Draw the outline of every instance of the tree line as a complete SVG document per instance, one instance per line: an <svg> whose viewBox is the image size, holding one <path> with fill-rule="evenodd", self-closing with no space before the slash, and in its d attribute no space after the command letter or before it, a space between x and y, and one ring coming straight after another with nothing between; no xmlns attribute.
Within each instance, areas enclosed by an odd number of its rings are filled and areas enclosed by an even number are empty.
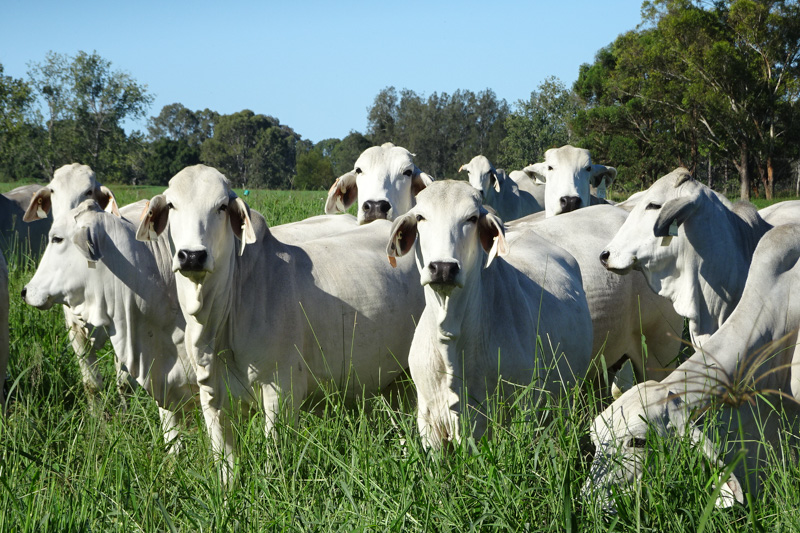
<svg viewBox="0 0 800 533"><path fill-rule="evenodd" d="M238 187L317 189L328 188L336 177L352 169L355 160L365 148L389 141L415 152L417 165L438 179L458 177L458 168L479 153L510 171L541 160L546 149L569 143L590 149L596 161L618 167L618 188L630 191L642 189L678 165L686 166L699 178L722 190L737 187L743 199L754 193L772 197L777 186L791 187L800 172L800 116L797 111L800 89L800 9L797 1L777 0L654 0L643 3L641 24L599 51L593 63L580 66L577 81L568 89L558 78L546 78L526 99L509 104L488 88L478 93L467 90L426 95L389 86L379 92L367 110L367 131L312 143L275 117L246 110L224 116L210 109L191 110L178 103L167 105L147 120L147 131L125 132L125 121L145 119L154 99L145 86L94 52L69 56L51 52L39 63L31 63L25 80L5 76L0 63L0 180L49 179L59 165L77 161L91 165L106 182L164 185L181 167L202 162L220 168Z"/></svg>

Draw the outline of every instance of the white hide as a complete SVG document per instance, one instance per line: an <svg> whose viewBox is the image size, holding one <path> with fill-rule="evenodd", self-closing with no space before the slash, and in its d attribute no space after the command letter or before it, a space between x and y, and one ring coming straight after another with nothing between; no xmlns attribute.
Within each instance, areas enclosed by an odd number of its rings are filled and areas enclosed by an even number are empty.
<svg viewBox="0 0 800 533"><path fill-rule="evenodd" d="M75 163L63 166L56 170L50 183L35 193L31 199L23 218L28 223L48 217L51 212L53 221L58 221L86 199L93 199L103 208L119 216L116 200L110 190L98 182L95 173L89 166ZM103 330L92 331L83 326L68 307L64 307L65 322L68 329L71 343L79 364L85 389L89 392L91 398L103 388L102 378L97 368L97 360L96 349L104 345L107 339ZM120 375L117 380L126 380L126 376Z"/></svg>
<svg viewBox="0 0 800 533"><path fill-rule="evenodd" d="M609 185L616 176L616 168L592 163L590 154L588 150L567 145L559 148L552 148L546 151L544 162L532 164L525 168L524 172L535 175L536 179L546 184L545 195L545 210L548 217L592 205L591 187L597 188Z"/></svg>
<svg viewBox="0 0 800 533"><path fill-rule="evenodd" d="M169 244L165 238L149 243L138 242L135 238L136 227L128 221L102 211L93 200L89 200L56 221L51 228L50 240L35 274L22 292L26 303L44 310L57 303L69 307L75 318L89 330L103 330L112 342L118 367L152 395L159 406L167 444L177 436L176 420L182 418L186 409L194 406L197 389L194 368L186 353L184 342L184 320L178 305Z"/></svg>
<svg viewBox="0 0 800 533"><path fill-rule="evenodd" d="M694 180L686 169L679 168L660 179L640 198L623 225L605 248L601 260L607 269L623 275L634 269L643 272L651 289L671 301L677 313L687 318L693 343L700 346L726 320L738 303L745 285L753 252L760 238L771 226L759 217L754 207L748 203L730 204L727 199ZM668 235L671 226L675 236Z"/></svg>
<svg viewBox="0 0 800 533"><path fill-rule="evenodd" d="M773 226L800 223L800 200L789 200L775 203L758 211L759 215L767 222Z"/></svg>
<svg viewBox="0 0 800 533"><path fill-rule="evenodd" d="M470 162L460 167L459 172L466 170L469 176L469 183L482 194L483 203L493 208L499 217L506 222L543 210L544 206L539 204L535 198L529 193L520 189L515 181L509 178L503 170L497 170L484 155L477 155Z"/></svg>
<svg viewBox="0 0 800 533"><path fill-rule="evenodd" d="M471 429L471 435L478 439L487 430L486 409L496 387L500 387L500 397L508 399L516 392L534 383L533 389L557 396L587 373L591 358L591 322L578 268L573 258L567 253L530 232L518 235L513 242L506 242L501 221L482 207L480 195L468 183L453 181L434 182L419 194L416 207L395 221L386 253L393 257L405 255L414 247L425 296L425 310L416 327L409 357L409 367L417 391L419 428L425 447L439 448L448 441L458 441L462 436L462 424Z"/></svg>
<svg viewBox="0 0 800 533"><path fill-rule="evenodd" d="M8 260L15 256L20 257L32 257L34 261L38 259L47 242L47 236L52 220L52 216L26 223L23 219L32 197L43 188L38 185L24 185L0 195L0 248Z"/></svg>
<svg viewBox="0 0 800 533"><path fill-rule="evenodd" d="M662 379L675 367L684 320L672 308L670 301L653 293L640 273L625 277L608 272L598 261L598 257L608 241L624 224L628 215L626 211L610 205L597 205L548 219L538 214L515 221L509 225L509 236L518 231L531 229L545 239L563 248L578 261L593 324L593 356L604 356L606 367L619 367L626 358L630 360L638 380L649 378ZM642 336L644 336L647 348L642 347Z"/></svg>
<svg viewBox="0 0 800 533"><path fill-rule="evenodd" d="M783 225L768 231L757 245L741 300L728 319L695 354L661 382L646 382L628 391L595 419L590 436L597 449L583 493L593 495L607 507L612 507L611 485L627 491L640 476L646 455L656 451L646 440L654 432L670 438L688 435L698 451L721 469L730 463L746 443L746 460L735 466L732 476L724 482L717 505L726 507L742 500L748 485L756 497L759 490L767 447L779 443L781 428L794 433L796 428L782 428L779 419L795 424L800 413L800 353L798 349L798 330L800 326L800 266L800 225ZM718 420L719 441L710 433L706 437L702 426L710 420ZM710 407L703 417L692 416Z"/></svg>
<svg viewBox="0 0 800 533"><path fill-rule="evenodd" d="M332 390L340 392L351 405L359 395L378 393L404 371L415 319L423 308L422 294L413 289L418 279L412 260L402 261L395 270L380 253L388 236L390 222L380 220L331 237L315 239L293 246L280 242L272 235L262 216L248 207L231 189L226 178L214 168L199 165L184 169L171 179L165 194L153 198L137 232L137 238L150 239L167 227L175 250L173 261L180 305L186 320L187 350L196 362L201 404L214 452L233 464L234 444L229 412L234 406L264 412L266 433L271 435L281 406L293 414L307 398Z"/></svg>
<svg viewBox="0 0 800 533"><path fill-rule="evenodd" d="M413 207L416 194L432 182L432 178L417 168L413 161L413 155L406 149L387 142L382 145L369 148L362 153L354 164L354 170L339 177L330 189L325 207L325 213L332 214L345 211L356 201L358 206L357 218L360 225L376 219L393 220Z"/></svg>

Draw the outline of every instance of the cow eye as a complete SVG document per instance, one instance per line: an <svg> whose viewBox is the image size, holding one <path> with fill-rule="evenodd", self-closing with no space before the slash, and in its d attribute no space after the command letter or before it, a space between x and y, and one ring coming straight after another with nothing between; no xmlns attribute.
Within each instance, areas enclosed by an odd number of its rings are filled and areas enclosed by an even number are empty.
<svg viewBox="0 0 800 533"><path fill-rule="evenodd" d="M362 172L362 170L358 167L356 167L354 171L357 174L361 174Z"/></svg>
<svg viewBox="0 0 800 533"><path fill-rule="evenodd" d="M169 202L168 204L167 202L167 208L170 210L174 209L174 207L173 203Z"/></svg>
<svg viewBox="0 0 800 533"><path fill-rule="evenodd" d="M646 206L645 210L657 210L662 208L662 205L654 203L650 203Z"/></svg>
<svg viewBox="0 0 800 533"><path fill-rule="evenodd" d="M548 171L552 171L553 169L553 167L552 166L548 166L547 169Z"/></svg>
<svg viewBox="0 0 800 533"><path fill-rule="evenodd" d="M591 172L592 168L591 165L586 167L586 171Z"/></svg>
<svg viewBox="0 0 800 533"><path fill-rule="evenodd" d="M411 177L413 174L413 170L411 169L407 169L407 170L403 172L403 176L404 175L408 177Z"/></svg>
<svg viewBox="0 0 800 533"><path fill-rule="evenodd" d="M90 196L92 195L92 191L91 189L89 190L85 193L85 196Z"/></svg>
<svg viewBox="0 0 800 533"><path fill-rule="evenodd" d="M223 212L227 210L228 206L227 204L222 204L218 209L219 212Z"/></svg>
<svg viewBox="0 0 800 533"><path fill-rule="evenodd" d="M631 438L627 444L628 448L645 448L646 446L646 439L642 438Z"/></svg>
<svg viewBox="0 0 800 533"><path fill-rule="evenodd" d="M425 220L424 216L423 216L419 214L417 216L416 214L416 219L418 222L423 221Z"/></svg>
<svg viewBox="0 0 800 533"><path fill-rule="evenodd" d="M472 223L476 223L478 219L478 217L477 215L473 215L467 219L467 222Z"/></svg>
<svg viewBox="0 0 800 533"><path fill-rule="evenodd" d="M63 240L63 238L58 236L53 236L51 239L51 243L56 244L58 244L62 242Z"/></svg>

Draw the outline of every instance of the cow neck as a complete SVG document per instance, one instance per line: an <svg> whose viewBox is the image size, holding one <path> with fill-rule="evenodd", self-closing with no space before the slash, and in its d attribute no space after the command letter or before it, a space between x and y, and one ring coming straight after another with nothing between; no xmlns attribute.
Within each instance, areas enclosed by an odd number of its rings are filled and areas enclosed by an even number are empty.
<svg viewBox="0 0 800 533"><path fill-rule="evenodd" d="M204 279L198 283L180 274L176 276L179 301L182 309L187 316L187 321L192 321L204 327L215 329L226 320L229 314L233 296L232 289L236 266L235 244L232 234L231 239L226 240L222 252L214 261L214 271L206 275Z"/></svg>
<svg viewBox="0 0 800 533"><path fill-rule="evenodd" d="M482 298L481 261L486 259L484 254L477 254L479 261L467 269L467 274L464 279L464 286L455 288L446 296L433 290L429 285L425 287L426 306L431 306L437 325L437 343L448 347L448 351L455 349L457 353L467 346L472 336L480 330L482 311Z"/></svg>

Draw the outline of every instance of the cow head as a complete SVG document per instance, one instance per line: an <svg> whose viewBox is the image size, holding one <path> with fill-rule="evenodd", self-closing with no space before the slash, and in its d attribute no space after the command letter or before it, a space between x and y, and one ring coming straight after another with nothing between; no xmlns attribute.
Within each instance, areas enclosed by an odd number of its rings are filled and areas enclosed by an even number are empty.
<svg viewBox="0 0 800 533"><path fill-rule="evenodd" d="M32 279L22 290L22 296L26 303L41 309L48 309L54 304L63 304L74 308L84 303L86 287L90 285L91 272L103 255L104 238L105 233L98 231L96 221L98 216L102 216L103 212L93 200L87 200L67 215L56 219L51 227L48 244Z"/></svg>
<svg viewBox="0 0 800 533"><path fill-rule="evenodd" d="M64 165L55 172L52 181L34 195L23 217L24 222L30 222L47 217L48 212L52 209L54 218L61 217L87 199L93 199L105 210L119 216L118 206L112 192L97 181L95 173L89 166L74 163L69 165Z"/></svg>
<svg viewBox="0 0 800 533"><path fill-rule="evenodd" d="M656 437L680 438L688 434L693 448L701 452L716 466L720 465L718 452L715 447L690 420L689 408L679 395L673 393L666 386L653 380L638 385L626 392L595 419L590 431L591 439L596 449L589 476L583 488L584 496L591 497L606 510L615 511L612 487L623 491L633 489L632 485L641 478L648 456L656 447L647 441ZM743 490L736 477L732 473L723 483L716 502L717 507L729 507L736 501L743 503Z"/></svg>
<svg viewBox="0 0 800 533"><path fill-rule="evenodd" d="M165 192L153 198L144 212L137 231L136 238L143 241L154 240L164 231L168 222L170 235L175 251L172 264L173 270L198 283L215 270L220 261L230 261L230 257L235 251L236 243L233 236L239 239L238 254L243 254L246 244L255 242L256 238L250 218L249 206L231 189L227 179L216 169L202 165L195 165L182 170L171 179Z"/></svg>
<svg viewBox="0 0 800 533"><path fill-rule="evenodd" d="M569 212L590 205L590 191L592 186L596 188L609 185L616 176L616 168L592 163L589 151L567 145L560 148L553 148L545 151L545 161L528 166L524 170L528 175L532 175L537 183L546 183L545 196L545 211L547 217Z"/></svg>
<svg viewBox="0 0 800 533"><path fill-rule="evenodd" d="M502 221L483 207L479 193L467 183L447 180L440 182L435 182L418 195L417 204L412 210L394 221L386 253L391 257L402 256L410 251L416 240L419 252L419 263L422 286L429 286L438 293L448 294L456 288L465 286L471 276L478 275L488 253L487 267L496 255L504 255L508 252Z"/></svg>
<svg viewBox="0 0 800 533"><path fill-rule="evenodd" d="M421 171L414 165L411 153L404 148L395 146L391 143L386 143L381 146L368 148L359 157L355 163L354 170L338 178L329 191L325 209L326 214L333 214L347 210L354 202L358 201L358 211L357 218L360 225L378 219L394 220L398 216L407 212L414 206L414 197L423 189L433 181L431 177Z"/></svg>
<svg viewBox="0 0 800 533"><path fill-rule="evenodd" d="M499 174L488 159L482 155L477 155L470 162L460 167L459 172L467 170L469 178L469 183L485 197L493 190L499 193L505 176Z"/></svg>

